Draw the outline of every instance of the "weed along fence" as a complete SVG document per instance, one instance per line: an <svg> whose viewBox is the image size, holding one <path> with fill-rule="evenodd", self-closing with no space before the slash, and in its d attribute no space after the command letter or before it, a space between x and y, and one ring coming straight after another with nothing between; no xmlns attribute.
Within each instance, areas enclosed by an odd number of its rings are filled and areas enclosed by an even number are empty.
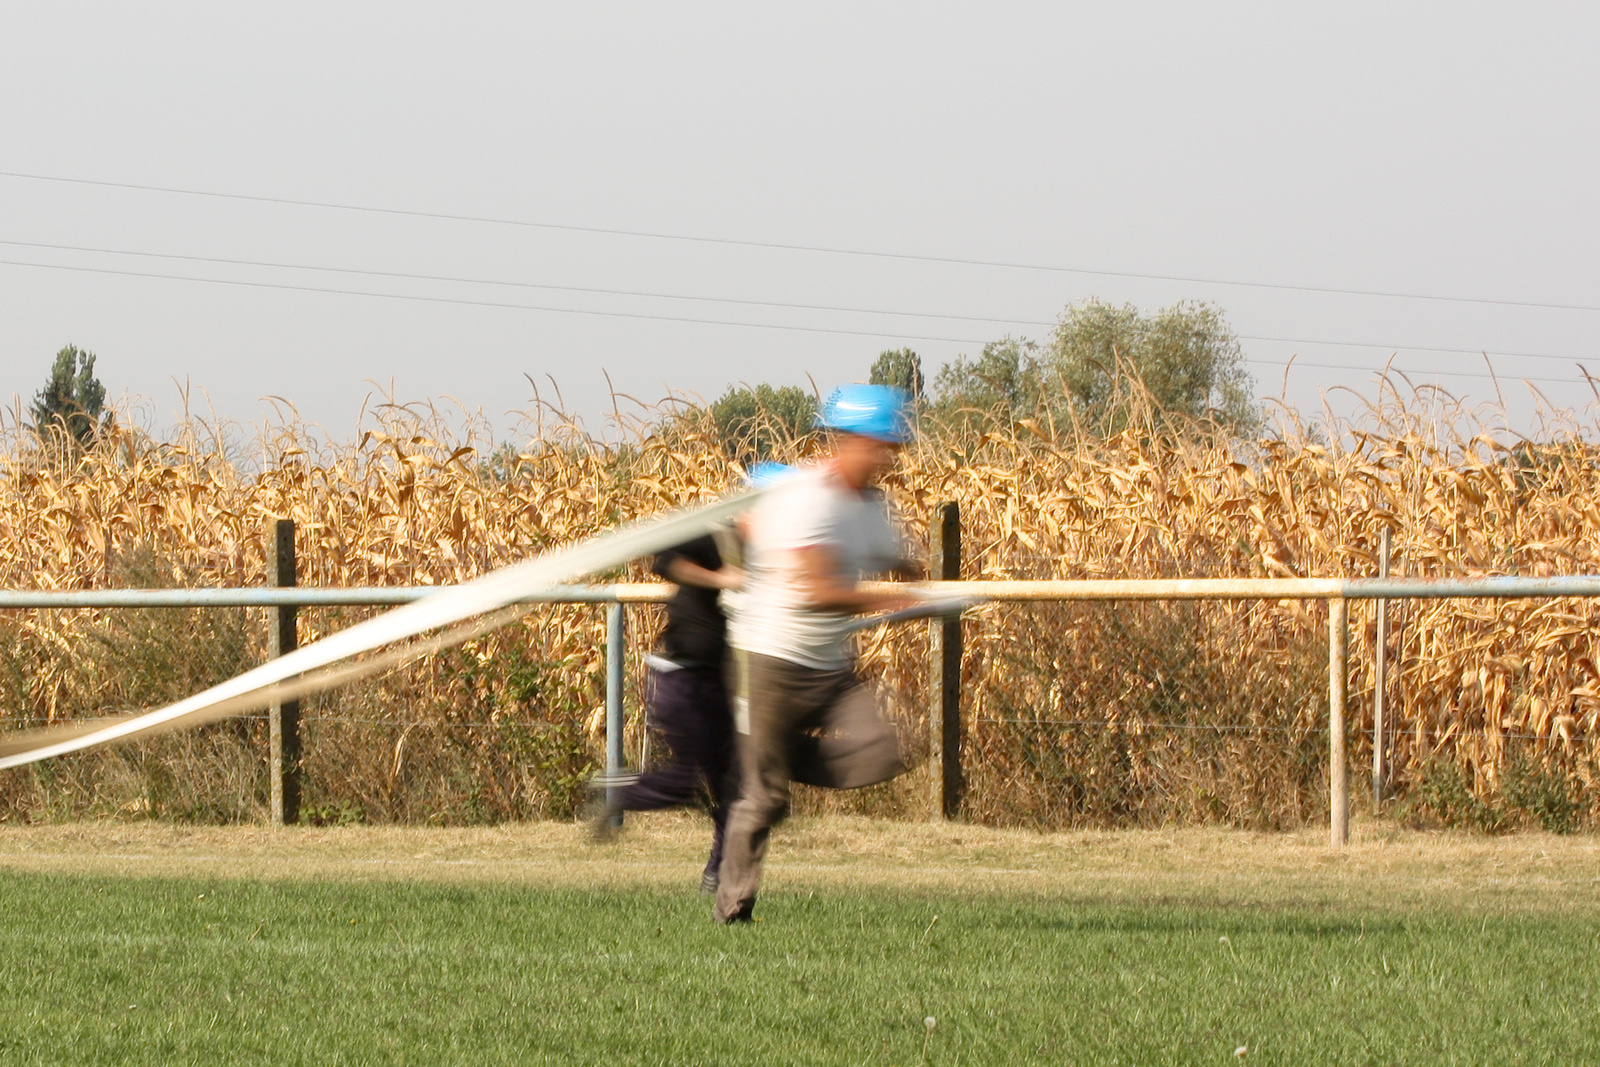
<svg viewBox="0 0 1600 1067"><path fill-rule="evenodd" d="M1350 602L1419 599L1538 599L1600 596L1600 575L1541 578L1493 577L1469 579L1382 578L1370 579L1229 579L996 582L945 581L932 584L943 595L979 597L989 601L1030 604L1087 602L1278 601L1305 600L1325 601L1328 605L1327 674L1327 771L1331 845L1340 846L1347 842L1349 818L1349 741L1348 706ZM959 807L960 799L950 795L951 783L963 779L959 751L948 742L965 734L959 687L939 686L939 705L934 712L935 732L943 743L942 774L937 777L941 794L936 806L948 815ZM1379 717L1370 735L1375 796L1381 796L1391 738ZM1212 724L1212 729L1226 729L1225 724ZM934 664L936 677L944 664Z"/></svg>
<svg viewBox="0 0 1600 1067"><path fill-rule="evenodd" d="M1316 760L1325 775L1331 844L1345 843L1349 821L1349 724L1346 719L1349 666L1349 601L1447 597L1498 598L1600 597L1600 577L1487 577L1483 579L1215 579L1121 581L935 582L940 593L985 598L998 606L1059 606L1085 602L1120 610L1132 605L1172 606L1185 601L1327 601L1325 760ZM17 611L125 611L267 609L270 633L293 633L293 619L300 610L398 605L434 592L426 587L403 589L162 589L0 593L0 607ZM973 621L963 624L931 621L929 706L925 710L934 810L948 817L960 813L973 773L986 764L981 747L992 739L998 718L974 715L974 688L951 684L950 653L962 652L962 630L977 629ZM603 750L607 767L624 766L627 694L638 692L627 675L629 607L652 605L666 596L665 585L639 583L566 588L549 598L550 603L602 606L605 619ZM307 760L302 756L299 708L275 708L266 716L270 818L295 822L302 816L301 792ZM1034 726L1092 726L1134 737L1177 725L1144 721L1062 721L1040 716ZM1236 723L1204 722L1201 708L1184 727L1226 735ZM1254 697L1260 705L1271 705L1291 689L1291 678L1281 678L1277 689ZM1380 733L1373 745L1379 777L1388 742ZM1096 766L1063 767L1070 774L1094 773ZM1147 684L1159 688L1172 678L1156 678ZM286 651L286 643L269 644L269 651ZM880 633L874 640L893 640L893 633Z"/></svg>
<svg viewBox="0 0 1600 1067"><path fill-rule="evenodd" d="M1375 790L1381 791L1397 743L1427 744L1422 730L1358 713L1366 728L1351 725L1350 603L1463 598L1486 602L1600 597L1600 576L1538 578L1186 579L931 582L937 593L983 599L964 622L940 621L864 633L862 657L927 770L874 797L816 798L815 803L893 816L960 815L998 822L1031 791L1052 794L1058 806L1029 821L1057 825L1094 808L1102 819L1139 821L1141 796L1172 794L1201 773L1250 777L1260 791L1322 791L1333 846L1348 839L1352 738L1370 749ZM33 771L35 792L66 794L33 814L91 814L108 794L118 810L196 818L266 818L279 822L377 818L445 821L568 813L597 747L611 770L642 749L638 665L656 623L650 616L670 590L660 583L618 583L556 590L530 619L580 611L587 618L562 648L539 649L537 632L503 633L344 694L324 694L239 721L129 746L130 751L79 755ZM54 716L17 717L12 728L118 710L115 669L95 659L124 635L175 640L177 652L146 664L154 674L216 654L216 633L236 633L241 646L219 672L289 650L314 612L318 632L352 621L345 612L403 604L435 592L431 587L314 589L293 587L292 539L280 542L279 588L0 591L2 617L26 632L68 634L86 669L108 686L90 706L57 705ZM542 773L548 807L517 810L486 796L465 814L436 805L453 790L489 792ZM1324 649L1273 636L1271 607L1319 605L1327 612ZM593 688L556 708L546 678L550 654L590 658ZM1505 733L1503 743L1533 741L1557 751L1588 739L1575 719L1555 715L1546 735ZM243 780L208 786L244 792L243 801L184 804L224 764ZM957 551L935 551L935 573L959 573ZM255 612L245 625L196 624L229 612ZM407 808L403 795L432 789L434 809ZM157 678L119 691L161 700ZM1229 656L1261 662L1213 674ZM202 677L180 671L169 683L194 688ZM156 620L133 626L113 622L135 614ZM14 781L8 801L17 812L23 799ZM132 664L142 651L123 642Z"/></svg>

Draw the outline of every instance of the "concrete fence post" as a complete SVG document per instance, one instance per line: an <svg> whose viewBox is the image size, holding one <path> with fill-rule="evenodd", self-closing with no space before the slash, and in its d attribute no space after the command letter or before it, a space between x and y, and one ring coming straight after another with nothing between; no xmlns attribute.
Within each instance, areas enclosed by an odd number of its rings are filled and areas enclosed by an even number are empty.
<svg viewBox="0 0 1600 1067"><path fill-rule="evenodd" d="M1388 622L1387 599L1379 598L1374 601L1376 624L1374 656L1374 683L1372 757L1372 796L1375 813L1381 808L1387 777L1388 731L1386 718ZM1381 532L1379 567L1379 578L1387 578L1389 574L1391 547L1391 532L1386 526Z"/></svg>
<svg viewBox="0 0 1600 1067"><path fill-rule="evenodd" d="M1337 848L1347 845L1349 829L1349 806L1346 723L1345 714L1348 659L1348 601L1341 596L1329 600L1329 701L1330 845Z"/></svg>
<svg viewBox="0 0 1600 1067"><path fill-rule="evenodd" d="M298 822L303 778L300 727L300 703L297 699L272 703L269 707L269 741L270 819L276 825L292 825ZM280 519L274 522L272 564L274 585L282 589L297 586L297 565L294 520ZM298 607L291 605L281 605L271 609L272 623L269 632L269 657L276 658L295 650L298 646L297 631Z"/></svg>

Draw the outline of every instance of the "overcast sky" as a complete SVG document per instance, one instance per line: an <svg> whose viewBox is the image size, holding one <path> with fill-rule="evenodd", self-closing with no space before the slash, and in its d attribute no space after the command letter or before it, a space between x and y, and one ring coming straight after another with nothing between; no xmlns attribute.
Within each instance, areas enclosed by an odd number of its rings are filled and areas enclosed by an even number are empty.
<svg viewBox="0 0 1600 1067"><path fill-rule="evenodd" d="M1527 377L1556 404L1584 408L1595 400L1576 363L1600 375L1597 10L1593 4L808 4L793 8L748 4L145 3L5 3L0 18L0 397L32 398L62 344L92 349L111 394L144 397L153 422L170 420L187 382L193 405L248 424L278 395L337 438L353 434L363 400L389 388L404 402L451 396L503 427L553 377L571 408L594 419L609 408L605 373L618 390L652 402L668 388L714 396L733 380L830 385L862 377L880 349L913 346L929 369L1005 334L1041 338L1066 304L1092 297L1154 309L1186 298L1216 302L1240 335L1260 393L1314 409L1325 395L1348 411L1386 362L1475 400L1494 400L1493 366L1517 424L1528 426Z"/></svg>

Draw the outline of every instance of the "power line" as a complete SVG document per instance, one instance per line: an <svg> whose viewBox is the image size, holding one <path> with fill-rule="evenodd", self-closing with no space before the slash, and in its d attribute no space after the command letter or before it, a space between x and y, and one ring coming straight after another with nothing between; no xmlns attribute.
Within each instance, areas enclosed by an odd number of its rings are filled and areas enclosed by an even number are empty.
<svg viewBox="0 0 1600 1067"><path fill-rule="evenodd" d="M308 271L406 280L511 287L546 291L729 304L743 306L988 323L1054 328L1058 322L989 316L891 310L845 306L771 301L595 287L586 287L475 277L425 274L169 253L0 239L0 245L35 249L170 260L243 267ZM1363 348L1378 350L1492 356L1574 362L1572 357L1549 354L1407 344L1238 334L1241 339L1265 342ZM987 343L953 338L913 337L909 339L978 344ZM668 319L729 325L717 320ZM385 295L395 299L408 299L398 294L364 294L359 295ZM548 308L530 308L534 310L563 310ZM167 278L163 275L134 275ZM899 336L886 333L871 336ZM174 280L213 280L191 278Z"/></svg>
<svg viewBox="0 0 1600 1067"><path fill-rule="evenodd" d="M1257 341L1376 349L1388 351L1404 351L1447 354L1493 356L1515 358L1551 360L1572 363L1578 362L1574 357L1536 353L1518 352L1478 349L1467 349L1408 344L1396 344L1354 341L1248 335L1237 335L1242 339Z"/></svg>
<svg viewBox="0 0 1600 1067"><path fill-rule="evenodd" d="M1386 368L1396 373L1409 377L1425 379L1436 377L1469 378L1499 382L1503 379L1542 384L1569 385L1587 378L1587 372L1575 361L1580 373L1571 378L1555 378L1510 374L1504 375L1484 372L1428 369ZM1260 366L1306 368L1376 373L1379 369L1341 364L1312 363L1294 358L1278 361L1246 357L1245 361ZM1600 382L1600 377L1592 380Z"/></svg>
<svg viewBox="0 0 1600 1067"><path fill-rule="evenodd" d="M96 267L0 260L0 265L90 273L116 276L205 283L334 295L359 296L381 299L605 317L830 334L983 345L984 341L880 331L868 331L703 318L617 311L603 311L425 295L384 293L272 282L200 277Z"/></svg>
<svg viewBox="0 0 1600 1067"><path fill-rule="evenodd" d="M925 318L1049 327L1057 325L1053 322L931 312L913 312L815 304L794 303L684 294L550 284L472 277L424 274L266 261L260 261L8 240L0 240L0 245L25 248L172 260L234 266L309 271L421 281L512 287L547 291L717 303L745 306L918 318Z"/></svg>
<svg viewBox="0 0 1600 1067"><path fill-rule="evenodd" d="M458 222L519 227L632 238L907 261L1170 282L1339 295L1588 312L1600 311L1600 306L1393 291L1314 286L1140 272L1106 270L1056 265L894 252L601 227L288 198L0 171L0 177L26 180L280 205Z"/></svg>
<svg viewBox="0 0 1600 1067"><path fill-rule="evenodd" d="M0 266L8 266L116 276L224 285L329 295L355 296L379 299L640 320L698 324L836 335L924 341L982 346L990 342L976 339L784 324L751 322L633 312L592 310L461 298L376 292L270 282L133 271L110 268L32 262L0 259ZM1343 364L1318 363L1307 361L1275 361L1243 357L1244 362L1276 367L1294 366L1315 369L1357 372L1371 369ZM1429 370L1413 372L1422 375L1492 379L1496 376L1479 372ZM1571 384L1572 380L1516 376L1516 380L1554 384ZM1351 342L1350 346L1405 350L1405 346L1388 346ZM1288 339L1240 336L1245 340L1283 341ZM1339 345L1345 342L1307 340L1301 343ZM1432 350L1476 354L1476 350Z"/></svg>

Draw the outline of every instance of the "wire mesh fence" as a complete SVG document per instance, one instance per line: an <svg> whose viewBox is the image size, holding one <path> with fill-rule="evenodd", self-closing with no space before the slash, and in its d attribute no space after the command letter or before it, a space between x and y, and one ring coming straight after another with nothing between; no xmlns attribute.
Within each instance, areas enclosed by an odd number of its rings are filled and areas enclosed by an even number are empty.
<svg viewBox="0 0 1600 1067"><path fill-rule="evenodd" d="M0 696L10 731L113 716L170 703L231 677L259 663L265 656L268 610L235 607L122 610L31 610L0 613ZM0 818L25 819L109 815L169 815L205 821L241 821L260 817L256 795L266 784L264 720L248 717L125 747L49 761L0 777Z"/></svg>
<svg viewBox="0 0 1600 1067"><path fill-rule="evenodd" d="M1194 600L993 604L968 617L964 672L964 818L991 824L1039 827L1156 825L1201 821L1264 829L1311 824L1328 816L1327 608L1317 601ZM571 817L582 803L584 782L604 764L604 605L539 605L519 621L405 667L309 698L303 703L304 780L301 821L460 824ZM1504 634L1532 611L1569 613L1577 630L1594 609L1588 602L1466 602L1460 612L1479 621L1477 630L1453 628L1449 642L1415 624L1422 613L1394 610L1391 642L1392 794L1400 816L1491 830L1532 825L1562 831L1593 823L1600 801L1594 740L1527 662L1507 662ZM268 654L269 608L16 609L0 613L0 699L6 731L114 714L175 701L260 663ZM0 818L15 820L109 815L217 822L264 821L268 812L267 719L255 714L200 729L41 763L0 777ZM863 634L860 660L919 770L884 786L847 794L800 789L795 809L923 819L931 811L929 640L925 623ZM1359 783L1371 764L1372 610L1360 605L1353 614L1350 699L1351 759ZM662 624L658 605L632 605L628 609L626 760L638 764L649 748L643 718L643 660ZM381 608L302 609L302 642L342 629ZM1513 725L1497 708L1536 699L1550 703L1543 730ZM1460 679L1447 706L1413 679L1448 670ZM1566 655L1592 663L1591 632L1570 634Z"/></svg>
<svg viewBox="0 0 1600 1067"><path fill-rule="evenodd" d="M1008 605L991 609L968 640L968 806L976 818L1041 826L1143 824L1212 819L1247 825L1291 826L1325 814L1327 738L1326 645L1305 632L1276 627L1271 612L1258 602L1147 601Z"/></svg>
<svg viewBox="0 0 1600 1067"><path fill-rule="evenodd" d="M302 702L303 782L301 821L469 823L571 816L602 757L604 685L604 605L549 605L467 643L377 676L314 695ZM121 714L174 702L262 663L269 654L270 609L195 607L0 611L0 699L6 732ZM0 776L0 818L22 819L123 814L205 821L253 821L267 817L267 716L255 714L193 730L48 761ZM302 643L345 628L383 609L342 607L301 609L299 627ZM640 663L661 611L645 604L634 608L630 664ZM627 705L638 710L642 700L638 670L630 670ZM642 721L633 717L629 752L644 750Z"/></svg>

